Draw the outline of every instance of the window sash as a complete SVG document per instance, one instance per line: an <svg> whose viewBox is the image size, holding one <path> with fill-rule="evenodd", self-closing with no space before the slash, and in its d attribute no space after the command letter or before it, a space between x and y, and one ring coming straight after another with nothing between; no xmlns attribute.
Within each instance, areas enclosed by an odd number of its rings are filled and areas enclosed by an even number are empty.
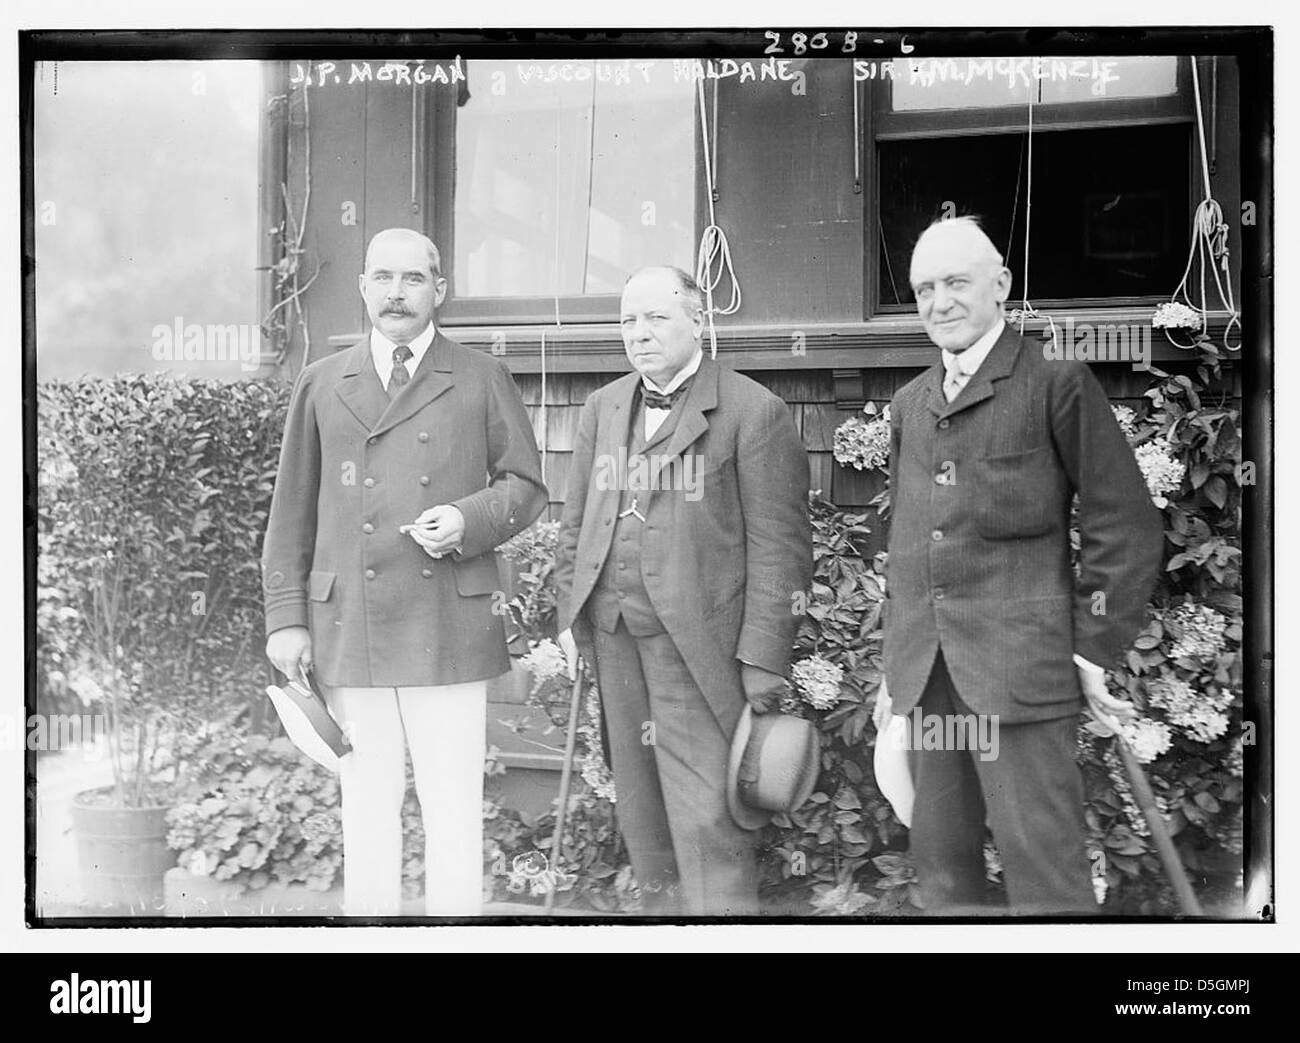
<svg viewBox="0 0 1300 1043"><path fill-rule="evenodd" d="M868 322L875 318L895 320L916 313L915 304L885 303L880 289L880 178L878 142L1020 133L1028 132L1028 105L963 109L891 112L891 81L875 79L858 83L868 96L862 107L861 161L869 191L864 223L863 318ZM1175 94L1151 98L1112 98L1099 105L1097 101L1035 104L1033 108L1033 133L1091 130L1113 127L1195 122L1194 101L1191 86L1190 57L1178 56ZM1059 312L1080 309L1123 309L1152 307L1168 298L1160 295L1130 295L1118 297L1031 298L1032 305L1043 311ZM1190 199L1200 199L1195 140L1189 142L1187 173ZM1017 306L1018 298L1008 300L1008 310Z"/></svg>
<svg viewBox="0 0 1300 1043"><path fill-rule="evenodd" d="M425 212L432 215L432 235L441 250L444 272L450 283L448 294L439 311L439 321L449 326L554 325L558 319L555 295L469 297L456 294L455 265L456 102L455 92L438 92L428 108L426 140L432 143L431 177L427 181ZM620 294L561 294L558 298L559 321L564 324L617 323ZM697 242L702 231L701 214L707 214L697 108L692 107L692 180L694 201L692 227L693 243Z"/></svg>

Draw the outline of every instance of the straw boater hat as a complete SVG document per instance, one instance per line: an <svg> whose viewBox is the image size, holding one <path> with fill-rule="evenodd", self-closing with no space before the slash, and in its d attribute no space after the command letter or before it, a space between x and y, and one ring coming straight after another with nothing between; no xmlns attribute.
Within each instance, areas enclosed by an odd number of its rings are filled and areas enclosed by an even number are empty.
<svg viewBox="0 0 1300 1043"><path fill-rule="evenodd" d="M309 680L304 676L288 682L283 688L273 685L267 687L267 693L284 727L287 737L306 755L331 771L338 772L340 759L351 751L350 743L323 700Z"/></svg>
<svg viewBox="0 0 1300 1043"><path fill-rule="evenodd" d="M755 830L767 824L773 812L790 812L801 806L811 794L818 776L820 763L820 741L814 722L777 712L754 715L746 704L732 739L728 766L726 794L731 817L744 829Z"/></svg>

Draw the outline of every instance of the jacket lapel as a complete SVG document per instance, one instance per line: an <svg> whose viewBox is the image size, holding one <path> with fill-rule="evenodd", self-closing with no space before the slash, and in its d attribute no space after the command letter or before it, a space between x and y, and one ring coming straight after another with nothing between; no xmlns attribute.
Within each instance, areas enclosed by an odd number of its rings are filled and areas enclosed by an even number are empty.
<svg viewBox="0 0 1300 1043"><path fill-rule="evenodd" d="M344 404L368 432L373 429L389 406L389 399L380 381L371 357L369 337L366 337L349 349L349 358L336 392Z"/></svg>
<svg viewBox="0 0 1300 1043"><path fill-rule="evenodd" d="M1021 348L1022 338L1008 323L995 345L963 389L951 403L947 402L942 387L945 371L941 363L937 368L938 376L930 385L930 410L940 417L950 417L994 396L993 384L1011 373Z"/></svg>
<svg viewBox="0 0 1300 1043"><path fill-rule="evenodd" d="M381 434L412 416L453 386L455 382L450 342L441 333L437 333L411 380L387 405L371 434Z"/></svg>

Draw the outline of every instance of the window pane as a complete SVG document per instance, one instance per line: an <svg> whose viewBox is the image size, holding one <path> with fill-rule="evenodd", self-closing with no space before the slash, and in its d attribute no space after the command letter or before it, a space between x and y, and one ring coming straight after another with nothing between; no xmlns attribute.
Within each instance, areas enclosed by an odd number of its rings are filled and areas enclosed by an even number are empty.
<svg viewBox="0 0 1300 1043"><path fill-rule="evenodd" d="M895 59L892 63L893 76L891 97L892 111L946 110L1026 105L1033 83L1035 104L1054 104L1168 96L1176 93L1177 56L1157 57L1009 58Z"/></svg>
<svg viewBox="0 0 1300 1043"><path fill-rule="evenodd" d="M1045 133L1035 135L1029 279L1030 300L1168 295L1181 279L1190 231L1188 184L1189 129L1185 124ZM976 214L1013 272L1011 305L1023 296L1025 208L1025 134L880 142L880 304L914 304L909 282L910 251L917 237L930 222L946 215Z"/></svg>
<svg viewBox="0 0 1300 1043"><path fill-rule="evenodd" d="M550 297L619 292L628 273L646 264L673 264L690 270L694 252L694 86L688 79L677 83L668 62L580 61L539 64L478 60L467 63L470 100L457 110L454 221L454 293L461 297ZM546 75L551 69L564 71L552 81Z"/></svg>

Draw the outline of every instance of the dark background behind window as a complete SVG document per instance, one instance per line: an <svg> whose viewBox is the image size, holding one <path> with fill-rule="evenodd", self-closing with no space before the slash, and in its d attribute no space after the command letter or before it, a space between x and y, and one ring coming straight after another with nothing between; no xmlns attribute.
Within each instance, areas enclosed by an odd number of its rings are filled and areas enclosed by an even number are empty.
<svg viewBox="0 0 1300 1043"><path fill-rule="evenodd" d="M1030 300L1164 296L1179 282L1186 259L1190 127L1185 124L1037 133L1034 139L1029 285ZM952 202L956 215L976 214L1013 273L1012 304L1022 299L1026 197L1024 133L879 142L880 190L879 302L882 307L914 304L908 277L911 249L922 229L943 215L945 202Z"/></svg>

